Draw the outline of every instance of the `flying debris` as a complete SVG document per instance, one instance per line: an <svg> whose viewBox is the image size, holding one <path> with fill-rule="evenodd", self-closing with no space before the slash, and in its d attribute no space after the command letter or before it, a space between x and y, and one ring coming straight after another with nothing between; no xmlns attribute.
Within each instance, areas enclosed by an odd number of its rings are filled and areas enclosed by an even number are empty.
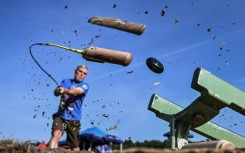
<svg viewBox="0 0 245 153"><path fill-rule="evenodd" d="M152 85L156 86L160 84L160 82L156 82Z"/></svg>

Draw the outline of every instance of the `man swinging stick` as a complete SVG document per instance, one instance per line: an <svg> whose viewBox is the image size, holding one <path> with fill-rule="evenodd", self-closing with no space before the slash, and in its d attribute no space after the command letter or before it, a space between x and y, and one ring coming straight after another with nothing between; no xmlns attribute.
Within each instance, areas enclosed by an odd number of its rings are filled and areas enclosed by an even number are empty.
<svg viewBox="0 0 245 153"><path fill-rule="evenodd" d="M80 121L81 120L82 106L84 99L89 89L88 85L84 80L88 73L88 69L87 66L83 65L78 65L76 69L75 68L74 78L72 79L63 79L60 85L54 91L54 95L57 96L61 96L60 100L60 104L58 110L53 116L52 135L49 143L49 147L52 149L58 148L58 143L64 132L68 133L67 134L67 143L73 151L78 151L80 150L79 145L79 132L81 124Z"/></svg>

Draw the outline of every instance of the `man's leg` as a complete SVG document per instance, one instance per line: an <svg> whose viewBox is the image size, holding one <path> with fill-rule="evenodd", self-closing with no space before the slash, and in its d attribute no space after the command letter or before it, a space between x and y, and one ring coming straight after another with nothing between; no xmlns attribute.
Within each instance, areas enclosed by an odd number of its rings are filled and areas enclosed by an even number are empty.
<svg viewBox="0 0 245 153"><path fill-rule="evenodd" d="M59 130L54 130L52 133L52 135L51 139L49 143L49 148L53 149L58 148L58 143L62 135L62 132Z"/></svg>
<svg viewBox="0 0 245 153"><path fill-rule="evenodd" d="M54 119L52 127L52 133L51 138L49 143L49 147L52 149L58 148L58 143L63 134L64 129L66 128L66 124L64 122L64 120L63 120L57 116L53 116L55 117L52 119Z"/></svg>
<svg viewBox="0 0 245 153"><path fill-rule="evenodd" d="M80 151L80 147L79 146L80 142L79 139L79 135L80 127L81 125L79 121L67 121L67 126L66 130L67 134L67 142L70 147L73 151Z"/></svg>

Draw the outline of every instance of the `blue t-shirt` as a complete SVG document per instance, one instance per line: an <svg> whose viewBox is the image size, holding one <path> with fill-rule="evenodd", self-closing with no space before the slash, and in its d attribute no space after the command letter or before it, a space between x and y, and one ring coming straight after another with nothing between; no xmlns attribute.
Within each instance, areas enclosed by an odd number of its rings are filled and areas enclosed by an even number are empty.
<svg viewBox="0 0 245 153"><path fill-rule="evenodd" d="M89 87L87 83L83 81L79 82L75 82L74 79L65 79L61 82L60 86L65 88L70 89L78 87L82 88L84 92L84 94L77 96L70 96L66 94L62 95L60 100L60 104L58 110L57 115L63 119L68 120L76 121L80 121L81 119L82 109L82 105L85 97L89 89Z"/></svg>

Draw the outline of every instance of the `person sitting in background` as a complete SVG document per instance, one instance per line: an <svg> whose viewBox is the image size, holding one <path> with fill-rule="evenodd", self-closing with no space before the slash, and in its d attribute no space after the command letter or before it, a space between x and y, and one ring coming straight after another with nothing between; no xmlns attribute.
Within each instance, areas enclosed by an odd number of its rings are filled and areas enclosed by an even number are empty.
<svg viewBox="0 0 245 153"><path fill-rule="evenodd" d="M96 146L95 149L96 149L98 153L112 153L112 151L111 147L107 144L103 144L103 145Z"/></svg>
<svg viewBox="0 0 245 153"><path fill-rule="evenodd" d="M41 149L43 149L47 148L45 141L42 141L37 147Z"/></svg>

